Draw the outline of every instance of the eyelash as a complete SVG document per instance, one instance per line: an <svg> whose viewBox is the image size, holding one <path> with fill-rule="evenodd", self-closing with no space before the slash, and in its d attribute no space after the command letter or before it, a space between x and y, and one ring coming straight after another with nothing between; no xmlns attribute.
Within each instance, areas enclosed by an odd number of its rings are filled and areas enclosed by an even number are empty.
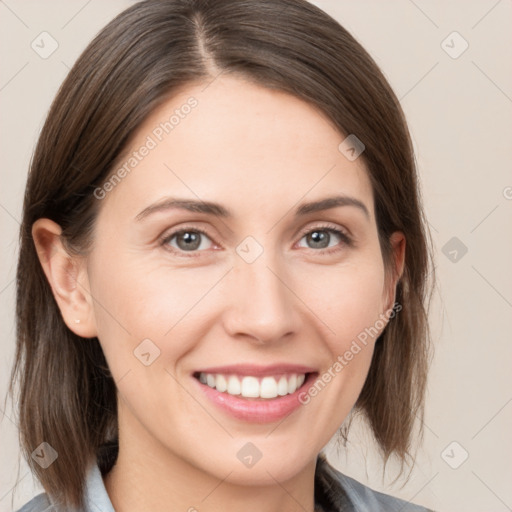
<svg viewBox="0 0 512 512"><path fill-rule="evenodd" d="M200 233L208 238L213 242L212 237L204 230L200 228L190 226L190 227L185 226L162 237L160 243L166 250L184 257L199 257L203 251L191 251L189 255L185 250L183 251L168 247L168 243L177 235L188 232ZM341 239L342 243L349 247L353 247L353 241L346 231L329 224L325 224L306 229L300 232L299 237L299 242L305 236L316 231L324 231L333 233ZM322 249L309 249L322 255L330 255L343 249L339 246Z"/></svg>

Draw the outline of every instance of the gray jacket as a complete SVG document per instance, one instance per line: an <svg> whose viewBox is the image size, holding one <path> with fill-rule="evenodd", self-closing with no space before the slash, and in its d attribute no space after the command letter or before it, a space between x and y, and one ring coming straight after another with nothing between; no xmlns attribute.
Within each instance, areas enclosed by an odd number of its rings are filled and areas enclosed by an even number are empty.
<svg viewBox="0 0 512 512"><path fill-rule="evenodd" d="M432 512L425 508L375 491L351 478L344 475L335 469L328 463L323 454L318 455L315 477L315 511L324 512ZM88 471L86 485L86 509L72 512L115 512L104 485L98 465L92 464ZM21 508L18 512L64 512L51 503L46 493L41 493Z"/></svg>

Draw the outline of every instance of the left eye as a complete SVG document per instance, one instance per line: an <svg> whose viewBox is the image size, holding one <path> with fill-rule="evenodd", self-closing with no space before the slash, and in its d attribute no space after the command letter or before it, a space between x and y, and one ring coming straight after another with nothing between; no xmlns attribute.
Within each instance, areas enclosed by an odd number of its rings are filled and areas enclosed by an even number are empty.
<svg viewBox="0 0 512 512"><path fill-rule="evenodd" d="M331 228L316 228L309 231L302 236L301 241L305 239L306 243L310 244L309 248L316 249L326 249L338 245L340 241L344 242L349 245L350 241L346 234L339 230ZM333 238L334 234L335 244L329 245Z"/></svg>

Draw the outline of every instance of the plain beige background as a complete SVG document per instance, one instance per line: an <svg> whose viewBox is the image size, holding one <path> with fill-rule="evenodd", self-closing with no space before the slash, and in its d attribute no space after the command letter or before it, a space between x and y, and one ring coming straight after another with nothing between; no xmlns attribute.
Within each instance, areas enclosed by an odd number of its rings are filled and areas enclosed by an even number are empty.
<svg viewBox="0 0 512 512"><path fill-rule="evenodd" d="M435 245L438 286L432 312L432 330L436 351L431 373L427 403L424 445L418 450L417 463L409 481L390 484L396 473L390 465L383 481L380 464L367 432L355 428L347 448L338 452L334 442L329 445L329 459L337 468L374 488L443 511L512 511L512 454L510 439L512 420L511 333L512 321L512 215L512 29L512 3L508 0L441 1L317 0L316 4L334 16L362 43L381 67L402 102L415 143L426 211ZM15 338L14 316L17 234L29 159L49 106L67 71L96 32L132 2L125 0L0 0L1 52L0 85L1 175L0 208L2 263L0 270L0 313L1 317L0 386L0 512L21 506L41 489L33 480L24 461L18 469L19 448L12 407L2 408L13 358ZM59 46L49 58L42 58L30 45L47 31ZM17 478L21 480L16 493L12 491Z"/></svg>

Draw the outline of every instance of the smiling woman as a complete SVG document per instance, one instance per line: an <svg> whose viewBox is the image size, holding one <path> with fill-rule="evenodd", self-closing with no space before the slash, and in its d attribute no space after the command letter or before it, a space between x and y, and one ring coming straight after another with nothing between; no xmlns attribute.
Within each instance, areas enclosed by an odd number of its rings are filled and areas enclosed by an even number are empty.
<svg viewBox="0 0 512 512"><path fill-rule="evenodd" d="M11 390L19 399L19 423L23 452L46 491L22 510L138 510L271 511L426 510L368 488L331 468L322 450L337 432L346 433L352 417L358 412L366 418L386 460L393 455L405 462L412 446L414 420L422 415L429 351L427 321L429 255L411 142L399 102L370 56L335 20L304 0L148 0L131 6L102 30L77 61L53 103L35 151L25 194L17 291L18 345Z"/></svg>

